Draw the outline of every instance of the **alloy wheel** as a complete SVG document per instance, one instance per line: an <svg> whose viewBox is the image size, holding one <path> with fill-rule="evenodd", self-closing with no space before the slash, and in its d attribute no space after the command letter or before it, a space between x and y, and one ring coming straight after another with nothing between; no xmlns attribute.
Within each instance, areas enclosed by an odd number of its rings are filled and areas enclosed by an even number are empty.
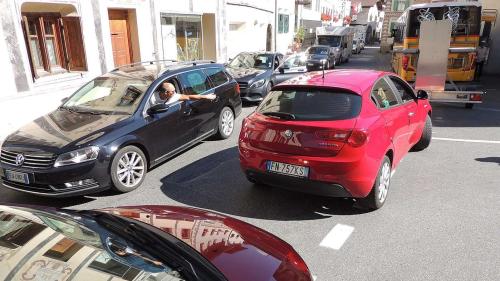
<svg viewBox="0 0 500 281"><path fill-rule="evenodd" d="M117 172L118 179L121 183L127 187L133 187L141 181L144 175L145 171L145 167L143 158L137 153L133 151L131 151L124 154L120 159L118 163Z"/></svg>
<svg viewBox="0 0 500 281"><path fill-rule="evenodd" d="M386 162L383 166L382 169L379 180L378 197L379 202L384 202L387 196L388 191L390 182L391 174L390 168L390 164Z"/></svg>
<svg viewBox="0 0 500 281"><path fill-rule="evenodd" d="M222 119L222 130L224 134L228 136L232 133L234 125L234 117L232 112L230 111L232 110L227 110L223 112Z"/></svg>

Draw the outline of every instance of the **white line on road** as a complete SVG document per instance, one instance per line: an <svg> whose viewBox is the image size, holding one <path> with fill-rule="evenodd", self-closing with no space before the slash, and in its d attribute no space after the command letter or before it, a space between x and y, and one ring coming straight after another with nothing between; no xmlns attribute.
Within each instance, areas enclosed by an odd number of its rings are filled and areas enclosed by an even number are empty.
<svg viewBox="0 0 500 281"><path fill-rule="evenodd" d="M494 144L500 144L500 141L481 140L463 139L445 138L444 138L434 137L431 139L436 140L449 141L458 142L462 142L477 143Z"/></svg>
<svg viewBox="0 0 500 281"><path fill-rule="evenodd" d="M353 231L354 227L346 225L340 224L336 224L332 229L324 238L321 242L320 245L322 247L331 248L337 250L338 250L342 247L345 242L349 237Z"/></svg>

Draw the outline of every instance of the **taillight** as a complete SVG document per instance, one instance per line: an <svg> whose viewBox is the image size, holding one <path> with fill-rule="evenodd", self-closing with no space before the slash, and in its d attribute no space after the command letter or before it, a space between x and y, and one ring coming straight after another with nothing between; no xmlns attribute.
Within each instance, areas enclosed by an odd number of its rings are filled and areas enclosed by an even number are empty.
<svg viewBox="0 0 500 281"><path fill-rule="evenodd" d="M241 93L239 84L237 82L236 85L235 90L238 95Z"/></svg>
<svg viewBox="0 0 500 281"><path fill-rule="evenodd" d="M359 147L363 145L367 141L368 135L366 130L353 130L347 142L350 146L355 147Z"/></svg>
<svg viewBox="0 0 500 281"><path fill-rule="evenodd" d="M407 55L403 56L402 61L402 66L405 71L408 69L409 60L409 56L405 56Z"/></svg>
<svg viewBox="0 0 500 281"><path fill-rule="evenodd" d="M469 99L471 101L482 101L482 95L478 94L470 94Z"/></svg>
<svg viewBox="0 0 500 281"><path fill-rule="evenodd" d="M315 133L316 137L323 140L342 141L346 141L348 138L351 131L345 130L326 130L322 131L318 131Z"/></svg>

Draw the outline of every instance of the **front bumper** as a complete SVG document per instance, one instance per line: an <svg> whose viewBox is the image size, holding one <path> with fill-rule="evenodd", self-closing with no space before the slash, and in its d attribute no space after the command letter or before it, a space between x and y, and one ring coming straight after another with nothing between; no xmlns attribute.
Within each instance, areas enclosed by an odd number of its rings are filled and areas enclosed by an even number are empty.
<svg viewBox="0 0 500 281"><path fill-rule="evenodd" d="M44 169L32 169L14 166L4 163L0 163L0 185L10 189L41 196L54 197L61 197L78 196L98 192L110 188L110 177L108 173L109 163L106 161L91 161L89 162L61 167ZM7 180L5 171L7 170L28 174L29 184ZM77 181L92 180L88 182L68 187L64 183L79 182Z"/></svg>
<svg viewBox="0 0 500 281"><path fill-rule="evenodd" d="M307 61L306 63L306 67L308 71L321 70L323 69L323 65L321 61ZM326 62L324 68L327 69L326 66L327 68Z"/></svg>
<svg viewBox="0 0 500 281"><path fill-rule="evenodd" d="M240 94L241 100L248 102L258 102L262 101L266 94L266 89L267 83L260 87L251 87L247 84L243 83L239 83L240 87Z"/></svg>

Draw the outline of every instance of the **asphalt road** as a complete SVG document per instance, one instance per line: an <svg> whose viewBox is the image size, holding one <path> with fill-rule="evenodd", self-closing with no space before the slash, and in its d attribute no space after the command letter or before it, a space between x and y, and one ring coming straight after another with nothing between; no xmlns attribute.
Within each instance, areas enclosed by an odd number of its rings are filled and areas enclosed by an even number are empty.
<svg viewBox="0 0 500 281"><path fill-rule="evenodd" d="M234 216L274 233L292 245L303 257L318 280L487 280L500 281L500 99L496 95L500 96L500 82L490 81L483 86L490 91L486 102L470 111L458 105L433 105L434 139L430 147L422 152L409 153L398 167L393 177L388 199L383 209L367 213L355 207L351 200L325 198L295 193L274 188L256 188L248 182L240 171L237 155L237 134L240 129L242 117L253 111L254 107L247 107L238 119L235 134L226 141L206 141L149 172L143 186L132 193L119 195L108 192L99 195L68 199L42 199L0 188L0 197L3 202L53 205L81 209L143 204L187 205L211 210ZM338 68L374 68L383 69L387 67L376 49L367 49ZM319 245L331 230L333 232L326 241L337 243L337 250Z"/></svg>

